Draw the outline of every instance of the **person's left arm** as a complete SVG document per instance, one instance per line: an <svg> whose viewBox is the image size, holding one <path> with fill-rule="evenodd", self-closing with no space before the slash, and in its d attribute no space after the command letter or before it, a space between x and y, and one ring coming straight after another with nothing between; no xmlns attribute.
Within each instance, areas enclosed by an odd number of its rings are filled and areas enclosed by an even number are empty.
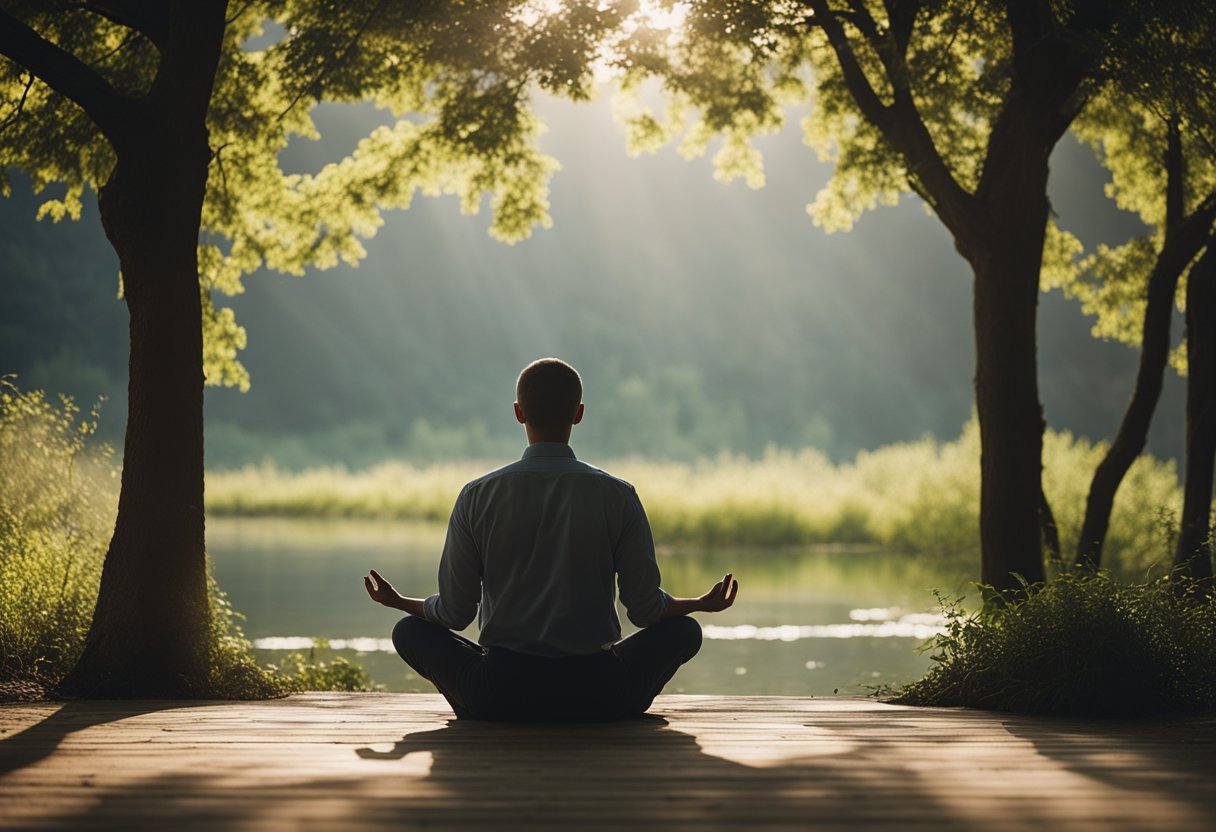
<svg viewBox="0 0 1216 832"><path fill-rule="evenodd" d="M412 615L425 618L424 599L403 596L384 578L373 568L364 579L365 587L371 599L384 606L400 610Z"/></svg>
<svg viewBox="0 0 1216 832"><path fill-rule="evenodd" d="M469 587L461 585L470 583L468 576L453 576L450 564L441 565L440 582L441 592L425 598L418 598L401 595L381 574L372 568L364 579L365 586L370 597L378 603L439 624L453 630L461 630L468 626L475 616L479 603L478 597L471 594Z"/></svg>
<svg viewBox="0 0 1216 832"><path fill-rule="evenodd" d="M462 630L470 624L475 617L481 600L481 563L480 554L466 523L465 491L458 498L450 519L438 576L439 592L423 599L403 596L373 569L364 579L367 590L372 599L386 606L397 609L456 631Z"/></svg>
<svg viewBox="0 0 1216 832"><path fill-rule="evenodd" d="M670 598L661 620L686 615L693 612L720 612L732 606L738 591L738 582L731 573L727 573L724 578L703 595L693 598Z"/></svg>

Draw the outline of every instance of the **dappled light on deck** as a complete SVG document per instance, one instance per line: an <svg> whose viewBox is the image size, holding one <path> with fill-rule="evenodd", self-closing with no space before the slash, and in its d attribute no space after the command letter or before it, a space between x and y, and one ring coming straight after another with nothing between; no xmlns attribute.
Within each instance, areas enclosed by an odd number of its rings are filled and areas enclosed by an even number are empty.
<svg viewBox="0 0 1216 832"><path fill-rule="evenodd" d="M920 830L1093 830L1208 829L1216 801L1210 782L1216 767L1216 723L1210 718L1112 722L1043 719L950 709L906 708L860 699L664 696L652 708L657 718L607 724L519 725L454 721L442 698L432 695L310 694L277 701L246 703L50 703L0 706L0 829L243 829L274 830L486 829L791 830L894 828Z"/></svg>

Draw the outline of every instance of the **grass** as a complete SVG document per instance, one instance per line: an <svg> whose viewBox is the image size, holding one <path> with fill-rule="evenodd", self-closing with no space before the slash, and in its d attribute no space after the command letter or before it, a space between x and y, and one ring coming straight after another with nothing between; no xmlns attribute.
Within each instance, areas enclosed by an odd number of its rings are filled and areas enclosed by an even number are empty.
<svg viewBox="0 0 1216 832"><path fill-rule="evenodd" d="M725 455L691 464L630 459L605 462L602 467L634 483L645 505L658 543L673 546L800 546L831 543L865 544L929 555L974 557L978 549L979 457L978 429L973 419L957 440L941 443L929 439L892 445L861 454L850 462L835 464L815 449L796 451L772 449L759 459ZM207 506L212 516L279 516L283 517L445 520L463 483L493 466L466 462L418 467L392 460L356 473L336 466L293 473L268 465L208 473ZM1141 575L1153 565L1155 519L1162 509L1177 512L1182 502L1174 464L1143 457L1134 464L1117 496L1107 548L1107 562L1124 574ZM1065 546L1078 534L1089 479L1104 449L1065 433L1049 432L1045 439L1044 486L1055 512Z"/></svg>
<svg viewBox="0 0 1216 832"><path fill-rule="evenodd" d="M95 602L103 560L115 510L116 481L109 448L88 442L96 426L96 418L83 418L69 398L52 403L40 392L21 394L5 382L0 382L0 527L0 684L11 693L35 694L53 688L79 656Z"/></svg>
<svg viewBox="0 0 1216 832"><path fill-rule="evenodd" d="M116 511L119 478L110 447L90 441L97 427L97 411L84 416L70 398L48 399L41 391L21 392L5 379L0 379L0 699L39 699L51 694L81 654L96 601L101 572ZM214 581L209 579L211 608L210 630L211 678L198 696L220 698L266 698L306 689L367 689L369 684L359 668L328 666L304 656L268 669L257 666L239 626L240 619Z"/></svg>
<svg viewBox="0 0 1216 832"><path fill-rule="evenodd" d="M1140 584L1121 584L1105 571L1096 574L1064 573L1005 607L963 613L958 599L944 599L948 631L931 642L933 666L925 677L900 691L894 701L902 704L970 707L1037 714L1100 716L1144 715L1216 708L1216 602L1211 595L1164 578Z"/></svg>

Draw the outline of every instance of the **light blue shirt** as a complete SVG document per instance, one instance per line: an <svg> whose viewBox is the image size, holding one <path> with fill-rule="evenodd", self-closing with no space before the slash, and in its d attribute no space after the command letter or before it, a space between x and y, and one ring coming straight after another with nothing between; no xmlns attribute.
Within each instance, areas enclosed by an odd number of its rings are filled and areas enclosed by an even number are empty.
<svg viewBox="0 0 1216 832"><path fill-rule="evenodd" d="M622 636L615 605L614 576L630 622L642 628L660 621L671 599L661 588L650 526L633 486L577 459L567 443L530 444L520 460L466 484L458 497L451 516L439 570L439 592L425 599L426 619L457 631L467 627L480 607L480 644L541 656L586 655L608 648Z"/></svg>

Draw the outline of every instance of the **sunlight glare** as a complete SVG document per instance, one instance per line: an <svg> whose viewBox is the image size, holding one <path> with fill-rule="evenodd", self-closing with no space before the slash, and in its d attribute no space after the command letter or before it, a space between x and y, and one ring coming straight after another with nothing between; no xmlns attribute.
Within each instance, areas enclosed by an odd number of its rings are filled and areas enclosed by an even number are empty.
<svg viewBox="0 0 1216 832"><path fill-rule="evenodd" d="M667 33L662 39L667 47L678 46L684 37L686 24L691 6L683 0L637 0L634 10L622 21L619 32L625 38L635 37L639 32ZM511 19L529 28L540 26L545 22L562 14L566 6L565 0L529 0L516 6L510 13ZM613 65L612 55L617 51L614 45L606 45L607 53L592 62L592 70L595 81L600 84L610 82L619 72ZM608 0L601 0L599 7L602 12L612 5Z"/></svg>
<svg viewBox="0 0 1216 832"><path fill-rule="evenodd" d="M640 0L637 10L626 23L627 28L632 23L634 30L643 26L653 29L670 32L668 43L680 37L690 8L687 2L676 2L666 3L661 0Z"/></svg>
<svg viewBox="0 0 1216 832"><path fill-rule="evenodd" d="M563 0L530 0L514 10L511 16L516 20L526 26L531 27L536 25L545 19L558 14L563 8Z"/></svg>
<svg viewBox="0 0 1216 832"><path fill-rule="evenodd" d="M690 6L687 2L665 2L665 0L639 0L638 7L622 24L622 30L627 37L643 30L655 32L668 32L665 41L667 46L677 46L683 38Z"/></svg>

